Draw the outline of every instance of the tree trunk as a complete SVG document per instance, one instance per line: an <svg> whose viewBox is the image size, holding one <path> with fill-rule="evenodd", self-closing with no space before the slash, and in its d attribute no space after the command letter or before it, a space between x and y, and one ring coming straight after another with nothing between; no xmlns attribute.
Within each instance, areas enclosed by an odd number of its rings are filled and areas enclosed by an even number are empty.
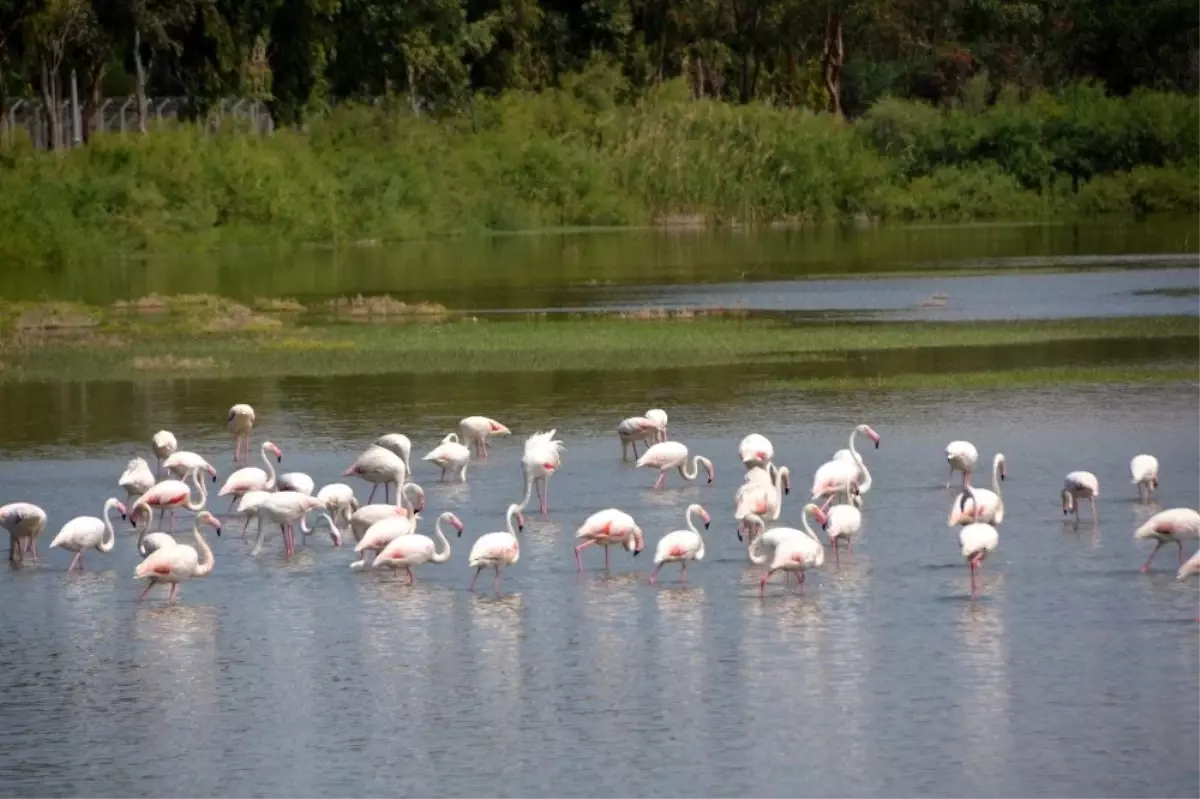
<svg viewBox="0 0 1200 799"><path fill-rule="evenodd" d="M48 60L44 56L40 61L40 92L46 116L47 148L56 151L62 149L62 121L59 104L58 73L57 67L52 69Z"/></svg>
<svg viewBox="0 0 1200 799"><path fill-rule="evenodd" d="M135 93L137 109L137 124L139 132L144 135L147 131L148 104L146 94L147 71L142 61L140 49L141 42L140 31L135 29L133 51L135 70Z"/></svg>
<svg viewBox="0 0 1200 799"><path fill-rule="evenodd" d="M827 17L827 22L821 66L824 85L829 96L829 112L837 118L842 118L842 109L840 96L842 71L845 57L843 41L843 30L841 14L831 11Z"/></svg>
<svg viewBox="0 0 1200 799"><path fill-rule="evenodd" d="M89 66L85 79L85 96L83 104L82 129L82 137L84 144L89 143L97 122L97 115L103 100L102 93L102 81L106 73L107 67L104 61L98 61Z"/></svg>

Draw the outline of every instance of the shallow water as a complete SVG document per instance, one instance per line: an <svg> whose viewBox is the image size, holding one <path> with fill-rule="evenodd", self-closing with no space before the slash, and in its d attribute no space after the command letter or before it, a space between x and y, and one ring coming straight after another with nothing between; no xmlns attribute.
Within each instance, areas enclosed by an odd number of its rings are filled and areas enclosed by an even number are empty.
<svg viewBox="0 0 1200 799"><path fill-rule="evenodd" d="M2 502L27 498L51 511L41 567L0 572L0 663L11 679L0 699L9 744L0 750L0 787L12 795L549 795L1196 796L1200 734L1197 583L1175 581L1176 553L1164 549L1147 576L1131 532L1153 510L1136 504L1127 463L1138 452L1156 453L1162 464L1160 507L1198 506L1197 385L1065 388L925 393L759 391L740 383L697 398L678 396L670 379L653 374L597 374L590 404L577 400L577 376L537 384L536 391L499 379L492 397L391 377L352 380L178 381L6 388L58 409L54 425L12 415L0 435ZM415 466L429 498L424 533L441 510L454 509L467 525L448 565L422 567L412 588L393 575L349 572L351 553L316 535L289 562L275 537L257 559L227 520L212 576L183 586L173 607L158 594L138 605L133 536L123 529L113 554L87 553L84 574L64 574L70 555L45 546L71 515L98 512L131 453L164 425L228 474L231 448L221 423L234 401L250 401L261 415L254 442L272 439L285 450L284 466L331 482L379 432L406 431L418 460L465 414L487 413L510 425L517 435L496 441L490 461L470 465L467 486L437 484L435 468ZM783 520L795 525L810 475L865 420L883 435L882 448L864 452L875 479L856 552L810 576L804 598L774 582L760 601L757 576L732 532L732 495L742 478L735 447L745 432L763 432L796 475ZM984 566L980 599L972 601L955 531L948 529L943 446L960 436L974 441L986 461L1000 448L1009 464L1000 548ZM520 495L519 451L525 434L555 426L567 446L562 471L551 479L549 521L528 513L520 562L505 573L500 593L468 593L467 550L478 535L503 528L503 508ZM716 461L716 484L649 490L656 475L621 462L614 424L653 405L668 408L671 435ZM609 576L598 551L585 551L585 575L576 574L571 537L587 514L614 504L632 513L647 533L647 551L635 559L615 549ZM696 500L713 514L704 557L681 588L669 566L657 588L645 584L655 544ZM1099 526L1064 524L1057 493L1064 473L1082 467L1100 477Z"/></svg>

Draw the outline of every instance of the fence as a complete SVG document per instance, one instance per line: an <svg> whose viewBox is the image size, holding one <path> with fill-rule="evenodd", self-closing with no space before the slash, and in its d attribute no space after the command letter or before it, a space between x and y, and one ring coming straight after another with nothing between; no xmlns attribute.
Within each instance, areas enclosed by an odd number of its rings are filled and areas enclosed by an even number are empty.
<svg viewBox="0 0 1200 799"><path fill-rule="evenodd" d="M52 112L58 115L64 148L79 146L83 143L83 104L68 99L51 112L41 101L24 99L13 102L3 117L0 138L10 142L15 132L23 130L37 149L50 149L48 116ZM259 100L232 98L215 103L203 122L213 130L231 123L248 132L260 135L271 135L274 131L274 122L265 104ZM137 102L135 96L104 99L92 115L90 130L94 133L138 133ZM147 130L177 118L185 106L185 98L180 97L147 98Z"/></svg>

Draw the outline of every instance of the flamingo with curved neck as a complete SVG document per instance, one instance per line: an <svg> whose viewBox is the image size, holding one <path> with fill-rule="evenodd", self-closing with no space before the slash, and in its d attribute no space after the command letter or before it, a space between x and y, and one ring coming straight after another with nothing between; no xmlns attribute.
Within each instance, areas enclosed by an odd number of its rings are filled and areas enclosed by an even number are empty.
<svg viewBox="0 0 1200 799"><path fill-rule="evenodd" d="M686 565L689 560L700 561L705 557L705 548L703 539L696 527L692 517L697 514L703 519L705 528L709 527L711 519L709 514L701 505L694 503L687 508L685 516L687 529L674 531L666 535L659 541L654 558L655 567L649 579L651 585L655 584L661 568L668 562L677 562L681 563L680 582L686 582Z"/></svg>
<svg viewBox="0 0 1200 799"><path fill-rule="evenodd" d="M468 565L476 570L468 590L473 591L479 574L486 568L493 568L495 572L493 591L499 591L501 568L514 564L519 560L520 548L517 533L524 528L524 518L520 506L514 503L509 506L506 512L507 531L489 533L482 536L475 542L468 556Z"/></svg>
<svg viewBox="0 0 1200 799"><path fill-rule="evenodd" d="M231 511L244 493L253 490L275 491L278 477L268 454L274 454L278 462L282 463L282 452L273 442L267 441L260 446L261 456L267 470L256 467L243 467L230 474L217 496L232 495L230 506L227 512Z"/></svg>
<svg viewBox="0 0 1200 799"><path fill-rule="evenodd" d="M404 569L407 573L409 585L413 582L414 577L412 567L428 562L440 564L448 561L451 555L451 548L442 528L443 522L448 522L456 528L458 538L462 535L463 525L455 513L447 511L438 516L435 526L436 543L427 536L413 532L409 535L397 537L387 544L371 564L373 568L388 567L395 570ZM437 544L441 544L441 549L437 549Z"/></svg>
<svg viewBox="0 0 1200 799"><path fill-rule="evenodd" d="M152 515L155 508L160 509L160 524L168 510L172 511L171 520L171 529L173 529L174 509L184 509L194 512L204 511L208 497L206 484L199 476L199 470L192 470L189 475L200 494L199 500L193 501L191 489L184 480L162 480L135 501L128 514L131 523L136 526L138 517L143 511L151 515L148 525L152 522Z"/></svg>
<svg viewBox="0 0 1200 799"><path fill-rule="evenodd" d="M174 600L180 583L189 579L206 576L212 572L215 561L213 554L196 524L193 529L196 547L183 544L176 544L167 546L152 553L141 562L135 570L134 579L150 578L138 601L143 600L155 584L162 583L171 585L168 595L168 600ZM216 533L220 536L220 527L216 526Z"/></svg>
<svg viewBox="0 0 1200 799"><path fill-rule="evenodd" d="M83 569L82 556L85 549L95 549L101 553L110 553L115 545L115 533L109 511L116 507L123 516L127 515L125 506L119 499L111 498L104 503L102 518L91 516L81 516L68 521L50 544L51 548L60 548L76 553L67 570L69 572L77 568Z"/></svg>

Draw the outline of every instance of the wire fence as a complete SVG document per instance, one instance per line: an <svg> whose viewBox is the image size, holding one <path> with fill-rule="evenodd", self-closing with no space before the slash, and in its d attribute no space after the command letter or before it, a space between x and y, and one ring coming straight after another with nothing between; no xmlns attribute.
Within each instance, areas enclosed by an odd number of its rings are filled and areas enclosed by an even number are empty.
<svg viewBox="0 0 1200 799"><path fill-rule="evenodd" d="M50 114L57 114L63 147L68 148L83 145L86 116L90 113L90 132L95 133L139 133L137 99L131 96L104 99L92 112L83 102L77 105L70 100L63 101L57 109L48 109L42 101L26 99L13 101L0 121L0 140L9 141L24 134L37 149L50 149L51 135ZM241 130L258 135L272 135L275 129L274 122L265 104L259 100L243 98L228 98L214 104L202 122L212 131L232 125ZM148 132L158 126L177 120L186 107L186 97L157 97L147 99L146 128Z"/></svg>

